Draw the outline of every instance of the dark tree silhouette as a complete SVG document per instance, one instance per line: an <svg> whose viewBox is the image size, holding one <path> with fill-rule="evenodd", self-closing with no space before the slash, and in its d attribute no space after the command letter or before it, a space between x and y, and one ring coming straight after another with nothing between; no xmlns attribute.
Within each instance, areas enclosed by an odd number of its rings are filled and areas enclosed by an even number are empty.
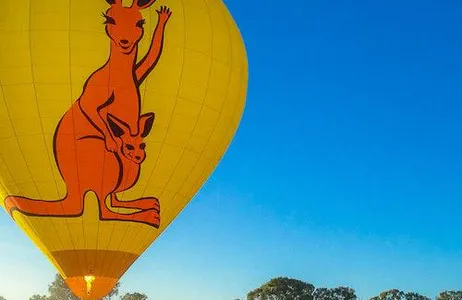
<svg viewBox="0 0 462 300"><path fill-rule="evenodd" d="M38 295L36 294L29 298L29 300L48 300L48 297L43 295Z"/></svg>
<svg viewBox="0 0 462 300"><path fill-rule="evenodd" d="M385 291L381 293L377 296L371 298L370 300L404 300L404 296L405 296L404 292L401 291L397 289L390 289L392 290Z"/></svg>
<svg viewBox="0 0 462 300"><path fill-rule="evenodd" d="M405 294L405 299L408 300L429 300L431 299L427 297L414 292L410 292Z"/></svg>
<svg viewBox="0 0 462 300"><path fill-rule="evenodd" d="M298 280L285 277L279 277L270 280L264 284L260 287L248 293L247 298L249 300L313 300L314 285Z"/></svg>
<svg viewBox="0 0 462 300"><path fill-rule="evenodd" d="M462 300L462 291L443 291L437 296L436 300Z"/></svg>
<svg viewBox="0 0 462 300"><path fill-rule="evenodd" d="M137 293L128 293L121 297L121 300L148 300L148 298L145 294Z"/></svg>
<svg viewBox="0 0 462 300"><path fill-rule="evenodd" d="M431 300L428 297L421 295L417 293L411 292L406 293L397 289L390 289L392 290L385 291L380 294L377 296L370 299L371 300Z"/></svg>
<svg viewBox="0 0 462 300"><path fill-rule="evenodd" d="M341 287L331 288L319 288L314 291L313 298L315 300L356 300L357 298L354 289L347 287L339 286Z"/></svg>

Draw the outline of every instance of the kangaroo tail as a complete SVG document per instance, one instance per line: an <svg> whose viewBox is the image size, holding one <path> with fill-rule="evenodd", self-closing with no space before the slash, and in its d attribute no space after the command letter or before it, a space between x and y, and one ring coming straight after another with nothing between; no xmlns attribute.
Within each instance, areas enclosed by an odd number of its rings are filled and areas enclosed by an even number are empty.
<svg viewBox="0 0 462 300"><path fill-rule="evenodd" d="M79 199L72 199L68 193L63 199L51 201L49 200L40 200L19 196L7 196L4 201L5 208L12 218L12 216L14 211L18 211L25 215L32 216L64 217L65 216L71 217L80 216L83 212L83 202Z"/></svg>

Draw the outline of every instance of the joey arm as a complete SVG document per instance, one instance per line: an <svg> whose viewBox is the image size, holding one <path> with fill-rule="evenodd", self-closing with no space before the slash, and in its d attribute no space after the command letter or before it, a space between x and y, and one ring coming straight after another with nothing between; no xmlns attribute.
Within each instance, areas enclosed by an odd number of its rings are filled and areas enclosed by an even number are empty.
<svg viewBox="0 0 462 300"><path fill-rule="evenodd" d="M104 135L106 143L107 150L114 152L116 149L116 145L112 135L108 128L107 124L103 117L105 116L99 113L103 109L108 105L113 102L114 96L112 95L107 101L100 105L99 104L84 98L80 98L79 105L85 116L92 125L99 131Z"/></svg>

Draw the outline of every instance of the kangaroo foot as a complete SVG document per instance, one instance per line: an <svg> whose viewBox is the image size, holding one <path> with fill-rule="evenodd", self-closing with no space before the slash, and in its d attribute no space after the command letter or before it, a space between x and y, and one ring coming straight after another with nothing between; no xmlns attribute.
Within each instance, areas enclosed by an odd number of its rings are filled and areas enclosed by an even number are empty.
<svg viewBox="0 0 462 300"><path fill-rule="evenodd" d="M142 198L134 200L120 201L115 194L111 194L111 205L112 207L123 208L131 208L135 209L148 210L152 209L160 213L160 204L158 199L154 197L150 197Z"/></svg>
<svg viewBox="0 0 462 300"><path fill-rule="evenodd" d="M122 214L113 212L108 209L103 209L101 212L101 220L110 220L138 222L147 224L156 228L159 228L160 224L160 215L158 211L151 209L141 211L129 214Z"/></svg>

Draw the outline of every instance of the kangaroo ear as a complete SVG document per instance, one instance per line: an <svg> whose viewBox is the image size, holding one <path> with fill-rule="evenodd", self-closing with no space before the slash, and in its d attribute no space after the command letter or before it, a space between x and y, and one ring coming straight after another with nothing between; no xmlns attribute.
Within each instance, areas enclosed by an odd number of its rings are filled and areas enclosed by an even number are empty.
<svg viewBox="0 0 462 300"><path fill-rule="evenodd" d="M107 114L107 118L109 126L112 132L115 137L119 137L126 133L125 132L124 128L128 128L127 124L126 124L122 121L118 119L114 116L110 114Z"/></svg>
<svg viewBox="0 0 462 300"><path fill-rule="evenodd" d="M142 130L141 137L143 138L147 136L150 132L152 128L155 117L155 114L151 112L152 113L147 113L141 116L140 115L139 124L139 128L141 132Z"/></svg>
<svg viewBox="0 0 462 300"><path fill-rule="evenodd" d="M134 0L133 4L137 3L136 4L136 5L139 9L143 9L147 8L153 4L157 0Z"/></svg>
<svg viewBox="0 0 462 300"><path fill-rule="evenodd" d="M120 5L122 4L122 0L106 0L107 3L111 5Z"/></svg>

